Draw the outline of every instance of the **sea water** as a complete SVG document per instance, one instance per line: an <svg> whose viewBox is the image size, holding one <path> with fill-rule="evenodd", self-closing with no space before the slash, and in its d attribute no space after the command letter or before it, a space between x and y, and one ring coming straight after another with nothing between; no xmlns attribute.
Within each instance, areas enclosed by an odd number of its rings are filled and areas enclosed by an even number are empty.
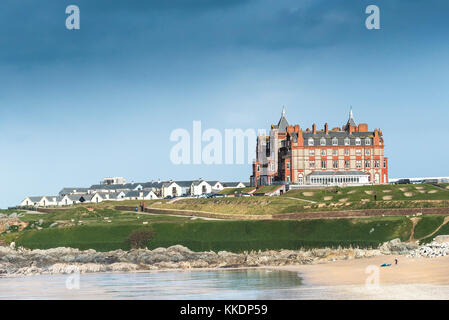
<svg viewBox="0 0 449 320"><path fill-rule="evenodd" d="M300 299L302 294L303 281L299 274L295 272L266 270L262 269L240 269L242 270L204 271L177 271L138 273L101 273L61 275L43 275L7 278L0 278L0 299Z"/></svg>

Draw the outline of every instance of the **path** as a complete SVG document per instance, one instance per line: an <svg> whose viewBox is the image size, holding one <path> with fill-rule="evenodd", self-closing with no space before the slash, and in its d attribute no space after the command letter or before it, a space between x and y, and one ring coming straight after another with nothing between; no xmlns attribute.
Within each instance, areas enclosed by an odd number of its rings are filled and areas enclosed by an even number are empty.
<svg viewBox="0 0 449 320"><path fill-rule="evenodd" d="M435 229L432 233L425 236L419 239L416 240L421 240L432 236L440 230L443 226L449 222L449 216L446 216L444 219L442 224Z"/></svg>
<svg viewBox="0 0 449 320"><path fill-rule="evenodd" d="M415 228L418 223L421 219L422 218L415 217L414 218L410 218L410 219L412 222L413 223L410 236L408 241L411 242L413 242L417 239L414 239Z"/></svg>
<svg viewBox="0 0 449 320"><path fill-rule="evenodd" d="M198 216L194 215L190 216L184 215L168 214L164 213L163 215L171 216L176 217L188 218L192 218L204 220L213 220L217 221L224 220L226 219L213 218ZM153 213L145 212L137 212L138 214L145 215L152 215L161 216L162 214Z"/></svg>

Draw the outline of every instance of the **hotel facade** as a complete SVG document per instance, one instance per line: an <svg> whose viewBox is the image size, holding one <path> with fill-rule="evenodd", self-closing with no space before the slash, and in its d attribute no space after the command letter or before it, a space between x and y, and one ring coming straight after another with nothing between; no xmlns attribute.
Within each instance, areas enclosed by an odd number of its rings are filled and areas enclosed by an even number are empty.
<svg viewBox="0 0 449 320"><path fill-rule="evenodd" d="M258 135L257 140L256 158L252 167L253 173L250 179L252 186L266 185L282 183L301 185L349 185L372 184L388 184L388 158L384 156L384 144L383 135L381 129L368 130L368 124L363 123L356 125L351 108L347 122L341 127L330 129L327 122L322 130L318 130L314 123L311 129L302 129L299 124L289 125L286 116L285 108L283 108L281 117L277 125L272 125L268 136Z"/></svg>

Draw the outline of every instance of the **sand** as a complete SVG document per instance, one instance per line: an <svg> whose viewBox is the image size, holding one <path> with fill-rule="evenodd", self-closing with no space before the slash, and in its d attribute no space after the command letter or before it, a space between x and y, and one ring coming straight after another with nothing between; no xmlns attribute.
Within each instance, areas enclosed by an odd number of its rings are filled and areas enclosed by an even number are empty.
<svg viewBox="0 0 449 320"><path fill-rule="evenodd" d="M379 266L384 263L392 263L392 267L383 267L379 268L379 285L386 285L418 284L437 285L449 285L449 256L436 258L407 258L404 256L398 256L390 255L370 258L347 260L323 263L324 264L308 265L286 266L278 267L278 269L299 272L303 275L306 283L317 285L337 286L342 285L364 285L369 274L365 273L368 266ZM394 265L394 258L398 258L398 265Z"/></svg>

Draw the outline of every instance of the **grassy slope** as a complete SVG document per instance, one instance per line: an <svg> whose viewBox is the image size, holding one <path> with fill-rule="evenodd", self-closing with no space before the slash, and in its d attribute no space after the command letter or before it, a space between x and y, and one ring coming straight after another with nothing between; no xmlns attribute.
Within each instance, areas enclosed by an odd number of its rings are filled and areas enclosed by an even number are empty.
<svg viewBox="0 0 449 320"><path fill-rule="evenodd" d="M226 194L226 195L230 194L241 193L247 193L253 190L255 188L253 187L246 187L244 188L227 188L223 189L220 193L222 194Z"/></svg>
<svg viewBox="0 0 449 320"><path fill-rule="evenodd" d="M153 202L154 207L205 211L232 214L246 214L251 215L285 213L309 211L324 211L328 210L392 208L421 207L449 207L449 189L439 188L432 185L382 185L380 186L371 186L306 190L291 190L281 197L222 198L212 199L185 199L172 204ZM300 200L302 199L314 201L313 204ZM374 201L374 194L377 194L377 201ZM290 198L298 198L296 200Z"/></svg>
<svg viewBox="0 0 449 320"><path fill-rule="evenodd" d="M182 244L194 250L227 250L237 252L246 250L273 249L296 249L302 247L310 247L345 246L354 245L364 247L375 246L382 242L398 237L404 240L410 236L411 222L408 218L394 217L395 218L322 220L282 221L192 221L181 223L156 222L151 225L156 232L156 237L148 244L148 248L165 247L176 244ZM48 248L62 246L66 246L84 249L91 248L102 251L117 249L129 249L126 243L126 239L133 230L147 227L136 224L125 224L123 225L92 225L67 228L51 228L38 231L30 231L22 233L16 240L17 244L29 248Z"/></svg>
<svg viewBox="0 0 449 320"><path fill-rule="evenodd" d="M419 239L424 237L430 234L437 229L437 227L441 225L443 222L445 216L441 216L438 215L434 216L422 216L420 220L416 226L415 227L414 237L415 239Z"/></svg>

